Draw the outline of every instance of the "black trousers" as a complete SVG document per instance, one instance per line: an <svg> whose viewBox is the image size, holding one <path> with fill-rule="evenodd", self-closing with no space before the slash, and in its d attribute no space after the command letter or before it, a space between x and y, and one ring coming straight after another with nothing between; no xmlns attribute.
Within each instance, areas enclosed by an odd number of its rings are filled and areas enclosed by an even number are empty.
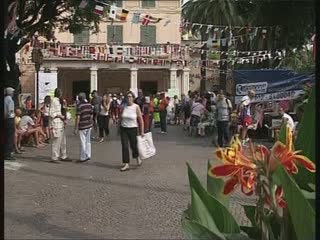
<svg viewBox="0 0 320 240"><path fill-rule="evenodd" d="M137 138L138 128L128 128L120 127L120 132L122 148L122 159L123 163L128 163L130 162L129 151L129 143L132 152L132 156L133 158L137 158L139 155L137 143Z"/></svg>
<svg viewBox="0 0 320 240"><path fill-rule="evenodd" d="M167 132L167 112L166 110L164 111L160 111L160 123L161 131L166 132Z"/></svg>
<svg viewBox="0 0 320 240"><path fill-rule="evenodd" d="M223 147L224 145L224 140L227 144L229 141L229 122L227 121L217 121L217 125L218 139L218 143L220 147Z"/></svg>
<svg viewBox="0 0 320 240"><path fill-rule="evenodd" d="M4 157L11 157L11 154L14 150L15 129L15 122L14 118L7 118L9 119L5 119L5 126L4 132L5 132L4 136L5 144L4 153Z"/></svg>
<svg viewBox="0 0 320 240"><path fill-rule="evenodd" d="M102 138L104 137L104 133L106 137L107 136L109 135L109 121L110 117L109 116L99 115L98 117L99 133L99 137Z"/></svg>

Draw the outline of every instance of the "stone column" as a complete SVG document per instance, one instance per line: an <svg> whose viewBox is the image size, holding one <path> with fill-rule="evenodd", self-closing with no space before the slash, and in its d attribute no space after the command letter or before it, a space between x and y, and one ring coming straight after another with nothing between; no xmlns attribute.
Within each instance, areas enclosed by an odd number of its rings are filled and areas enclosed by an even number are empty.
<svg viewBox="0 0 320 240"><path fill-rule="evenodd" d="M130 68L130 91L132 91L137 97L138 89L138 68L134 67Z"/></svg>
<svg viewBox="0 0 320 240"><path fill-rule="evenodd" d="M90 69L90 92L92 92L94 90L99 90L97 89L98 87L98 68L96 66L92 66Z"/></svg>
<svg viewBox="0 0 320 240"><path fill-rule="evenodd" d="M49 91L49 95L51 95L53 97L54 90L57 88L58 88L58 68L56 67L51 67L50 70L51 76L50 83L50 87L47 89L51 89ZM66 94L66 89L61 89L63 90L63 94Z"/></svg>
<svg viewBox="0 0 320 240"><path fill-rule="evenodd" d="M175 68L170 68L170 88L172 89L176 89L178 87L177 80L177 69Z"/></svg>
<svg viewBox="0 0 320 240"><path fill-rule="evenodd" d="M190 78L190 70L189 68L185 68L183 69L182 82L182 93L187 94L189 90Z"/></svg>

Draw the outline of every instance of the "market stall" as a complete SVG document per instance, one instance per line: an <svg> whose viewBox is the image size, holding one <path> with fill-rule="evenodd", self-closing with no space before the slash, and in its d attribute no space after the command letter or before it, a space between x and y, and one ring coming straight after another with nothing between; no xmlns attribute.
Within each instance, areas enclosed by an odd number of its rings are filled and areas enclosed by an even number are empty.
<svg viewBox="0 0 320 240"><path fill-rule="evenodd" d="M247 95L249 90L255 90L256 95L252 103L252 112L256 115L256 106L259 105L259 107L263 109L263 114L261 119L256 130L251 132L251 137L262 138L269 138L273 137L272 131L268 130L265 125L272 127L278 126L281 121L281 118L278 113L280 107L284 109L295 121L298 121L296 110L297 101L305 94L305 89L315 81L315 74L298 74L291 70L234 70L235 90L235 104L239 104L243 96Z"/></svg>

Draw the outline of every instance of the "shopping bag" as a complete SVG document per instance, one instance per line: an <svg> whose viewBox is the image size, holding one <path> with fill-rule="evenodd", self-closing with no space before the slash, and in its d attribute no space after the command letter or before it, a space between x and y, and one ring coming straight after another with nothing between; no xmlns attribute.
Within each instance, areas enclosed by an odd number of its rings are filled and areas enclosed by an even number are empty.
<svg viewBox="0 0 320 240"><path fill-rule="evenodd" d="M138 136L137 137L137 142L138 146L139 156L142 160L145 159L149 158L155 155L156 154L156 150L154 144L153 145L152 133L150 132L144 134L144 137Z"/></svg>

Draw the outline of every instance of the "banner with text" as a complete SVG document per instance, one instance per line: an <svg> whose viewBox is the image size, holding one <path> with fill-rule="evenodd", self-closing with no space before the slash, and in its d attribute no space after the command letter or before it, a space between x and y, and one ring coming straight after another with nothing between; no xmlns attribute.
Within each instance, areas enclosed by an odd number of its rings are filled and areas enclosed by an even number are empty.
<svg viewBox="0 0 320 240"><path fill-rule="evenodd" d="M249 90L253 90L256 92L256 96L253 102L270 101L274 101L289 100L294 99L300 96L303 92L304 84L308 82L314 82L315 78L315 74L298 74L291 70L234 70L235 90L235 103L239 104L243 96L247 95Z"/></svg>

